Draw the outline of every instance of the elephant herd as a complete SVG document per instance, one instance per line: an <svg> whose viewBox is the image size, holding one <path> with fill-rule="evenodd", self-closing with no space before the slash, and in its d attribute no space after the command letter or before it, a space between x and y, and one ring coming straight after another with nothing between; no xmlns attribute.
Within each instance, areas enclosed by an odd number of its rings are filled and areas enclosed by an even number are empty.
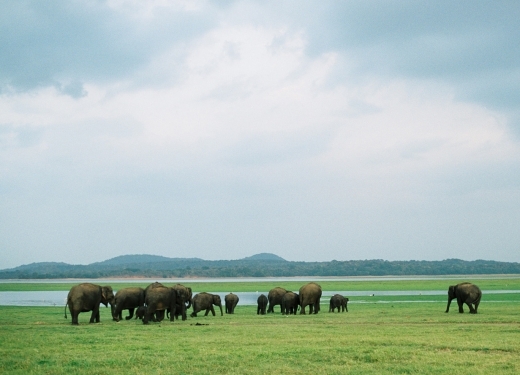
<svg viewBox="0 0 520 375"><path fill-rule="evenodd" d="M191 317L197 317L197 313L204 311L206 317L210 311L215 316L214 306L218 306L223 316L221 299L219 295L203 292L192 296L192 289L179 284L171 287L155 282L144 289L139 287L130 287L121 289L115 294L110 286L101 286L89 283L80 284L72 287L68 294L65 309L65 318L67 318L67 306L69 309L73 325L78 325L78 313L91 311L90 323L100 322L99 305L111 306L111 314L114 321L122 320L122 310L128 310L129 314L125 319L132 319L134 315L146 324L150 321L162 321L166 315L172 322L181 316L182 320L187 320L187 310L192 307ZM322 294L322 287L313 281L302 286L297 293L278 287L271 289L267 297L262 293L257 300L257 314L274 313L274 307L280 305L281 313L285 315L296 314L299 309L301 314L305 314L308 305L310 314L317 314L320 310L320 301ZM451 286L448 290L448 303L445 313L449 312L449 308L452 300L456 298L459 309L459 313L463 313L463 305L467 304L471 313L476 314L481 299L482 293L478 286L467 282ZM348 311L347 304L349 299L339 294L335 294L330 298L329 312L340 312ZM224 297L226 314L233 314L240 298L232 292Z"/></svg>

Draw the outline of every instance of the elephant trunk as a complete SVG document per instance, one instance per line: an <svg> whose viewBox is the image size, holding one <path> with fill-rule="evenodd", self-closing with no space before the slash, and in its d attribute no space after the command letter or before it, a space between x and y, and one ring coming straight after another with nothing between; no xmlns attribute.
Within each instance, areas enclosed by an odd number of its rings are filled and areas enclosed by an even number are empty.
<svg viewBox="0 0 520 375"><path fill-rule="evenodd" d="M221 316L223 316L223 313L222 306L220 303L219 307L221 312Z"/></svg>

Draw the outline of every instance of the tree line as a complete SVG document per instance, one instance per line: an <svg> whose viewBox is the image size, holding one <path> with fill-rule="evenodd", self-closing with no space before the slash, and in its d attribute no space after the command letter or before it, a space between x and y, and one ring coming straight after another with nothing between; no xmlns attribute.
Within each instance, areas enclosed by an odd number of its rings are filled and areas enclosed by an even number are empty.
<svg viewBox="0 0 520 375"><path fill-rule="evenodd" d="M493 274L520 274L520 263L491 261L485 260L467 261L456 259L450 259L439 261L414 261L360 260L317 262L297 262L281 260L231 260L209 261L198 259L185 259L179 258L171 261L122 263L104 262L87 265L72 265L64 263L36 263L6 270L0 270L0 279L41 279L64 278L144 277L159 278L179 278L202 277L212 278L231 277L284 277L307 276L388 276L436 275Z"/></svg>

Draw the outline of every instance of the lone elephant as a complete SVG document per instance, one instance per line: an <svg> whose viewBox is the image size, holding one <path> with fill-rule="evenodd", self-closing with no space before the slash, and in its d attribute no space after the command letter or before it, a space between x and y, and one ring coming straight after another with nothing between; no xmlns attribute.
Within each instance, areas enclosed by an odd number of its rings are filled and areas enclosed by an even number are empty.
<svg viewBox="0 0 520 375"><path fill-rule="evenodd" d="M236 294L230 293L225 296L225 310L227 314L234 314L234 310L237 305L239 301L239 298Z"/></svg>
<svg viewBox="0 0 520 375"><path fill-rule="evenodd" d="M211 310L213 316L215 316L215 311L212 305L218 306L221 312L221 316L223 316L222 308L221 299L219 295L203 292L194 296L192 302L193 312L189 315L192 317L197 317L197 313L205 309L205 315L206 317Z"/></svg>
<svg viewBox="0 0 520 375"><path fill-rule="evenodd" d="M477 310L481 300L482 293L479 287L469 282L459 283L459 284L450 286L448 290L448 300L447 307L445 312L448 313L450 305L452 300L456 298L459 309L459 313L464 313L463 304L465 303L469 306L470 313L475 314L477 313Z"/></svg>
<svg viewBox="0 0 520 375"><path fill-rule="evenodd" d="M143 288L137 287L127 287L129 288L124 288L118 291L115 296L115 307L113 317L114 321L118 321L122 320L122 310L128 310L130 314L124 318L127 320L131 320L134 314L134 310L144 305L145 301L145 292Z"/></svg>
<svg viewBox="0 0 520 375"><path fill-rule="evenodd" d="M289 315L293 314L296 315L300 303L299 296L299 295L291 291L289 291L283 295L281 304L282 312L285 315Z"/></svg>
<svg viewBox="0 0 520 375"><path fill-rule="evenodd" d="M329 312L335 312L336 307L340 313L340 309L342 313L344 311L348 312L348 309L347 304L349 300L350 299L346 298L340 294L336 294L331 297L330 301Z"/></svg>
<svg viewBox="0 0 520 375"><path fill-rule="evenodd" d="M266 309L268 302L268 298L263 294L262 294L258 297L257 302L257 315L262 314L260 315L265 315L266 313Z"/></svg>
<svg viewBox="0 0 520 375"><path fill-rule="evenodd" d="M280 305L281 308L283 295L288 292L286 289L279 287L275 287L269 291L268 296L269 307L268 308L267 313L274 313L274 306L279 305Z"/></svg>
<svg viewBox="0 0 520 375"><path fill-rule="evenodd" d="M309 305L309 314L317 314L320 310L320 300L322 293L322 289L320 285L314 282L310 282L299 289L300 303L301 309L300 314L305 314L305 307Z"/></svg>
<svg viewBox="0 0 520 375"><path fill-rule="evenodd" d="M156 286L147 290L145 299L146 309L143 321L143 324L148 324L150 319L154 319L154 315L158 315L160 321L164 315L165 310L170 310L170 321L174 322L176 310L177 293L172 287Z"/></svg>
<svg viewBox="0 0 520 375"><path fill-rule="evenodd" d="M92 311L90 323L100 323L100 317L99 308L101 303L108 307L108 303L111 305L112 315L114 310L114 296L112 288L109 286L101 286L89 283L83 283L72 287L68 294L65 309L65 318L67 319L66 309L68 305L71 316L73 325L79 325L78 319L79 313L84 312Z"/></svg>

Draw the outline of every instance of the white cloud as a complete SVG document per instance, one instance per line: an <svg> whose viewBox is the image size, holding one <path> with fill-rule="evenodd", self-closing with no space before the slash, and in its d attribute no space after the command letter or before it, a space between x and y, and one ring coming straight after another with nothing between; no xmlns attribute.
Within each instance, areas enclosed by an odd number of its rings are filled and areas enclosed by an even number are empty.
<svg viewBox="0 0 520 375"><path fill-rule="evenodd" d="M309 30L280 22L240 22L224 11L206 31L159 42L123 74L105 79L69 79L70 87L57 85L0 95L0 206L6 227L0 230L8 248L29 255L31 247L61 255L44 260L63 260L71 246L98 253L98 260L128 252L152 252L171 256L172 248L181 249L175 256L199 256L207 259L240 257L270 250L288 259L318 260L364 258L407 259L435 259L458 256L453 249L464 249L461 258L516 259L510 255L515 241L501 241L499 251L489 252L498 243L491 233L502 239L511 237L512 229L503 223L518 219L518 162L520 155L519 141L511 135L510 118L504 113L457 97L458 88L446 81L380 73L378 69L359 74L357 55L331 47L309 55ZM147 30L147 24L158 19L162 4L134 2L125 15ZM113 11L119 12L129 4L115 1ZM204 12L204 5L192 12L218 14L216 10ZM24 223L34 226L33 240ZM90 261L80 253L75 262ZM176 4L166 14L179 12Z"/></svg>

